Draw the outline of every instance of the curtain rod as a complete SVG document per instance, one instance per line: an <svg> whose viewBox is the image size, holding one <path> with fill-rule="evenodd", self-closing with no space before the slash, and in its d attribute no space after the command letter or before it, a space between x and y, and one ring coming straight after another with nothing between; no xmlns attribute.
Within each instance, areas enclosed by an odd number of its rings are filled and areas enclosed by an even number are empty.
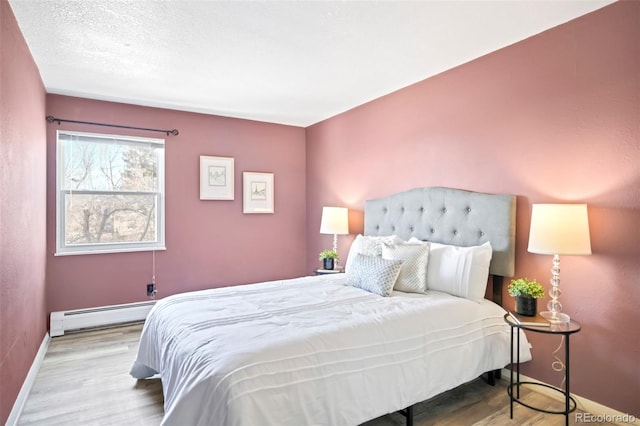
<svg viewBox="0 0 640 426"><path fill-rule="evenodd" d="M53 116L49 115L46 119L48 123L57 122L59 126L62 122L84 124L111 127L129 129L156 132L166 133L167 136L172 135L176 136L180 133L177 129L169 130L156 129L128 126L102 123L82 121L63 119L57 118Z"/></svg>

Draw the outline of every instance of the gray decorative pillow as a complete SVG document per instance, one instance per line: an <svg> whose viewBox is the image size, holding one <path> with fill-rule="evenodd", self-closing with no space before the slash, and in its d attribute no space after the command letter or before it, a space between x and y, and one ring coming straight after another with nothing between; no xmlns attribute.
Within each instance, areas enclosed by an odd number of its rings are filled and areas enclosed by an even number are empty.
<svg viewBox="0 0 640 426"><path fill-rule="evenodd" d="M358 253L350 266L350 270L347 271L347 284L385 297L390 295L401 268L402 262L397 260L389 260L376 256L366 256Z"/></svg>
<svg viewBox="0 0 640 426"><path fill-rule="evenodd" d="M382 252L383 259L402 261L402 265L397 279L394 286L394 290L413 293L425 293L427 289L427 266L430 248L429 243L424 244L411 244L383 245Z"/></svg>

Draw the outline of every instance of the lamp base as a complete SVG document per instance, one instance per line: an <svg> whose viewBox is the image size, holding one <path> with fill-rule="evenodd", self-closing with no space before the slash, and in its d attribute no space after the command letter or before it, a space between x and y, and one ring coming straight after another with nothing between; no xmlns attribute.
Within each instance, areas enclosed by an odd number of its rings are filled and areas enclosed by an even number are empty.
<svg viewBox="0 0 640 426"><path fill-rule="evenodd" d="M566 313L547 311L542 311L544 312L540 312L540 316L541 316L546 319L549 323L554 324L569 323L570 319L569 315L565 314Z"/></svg>

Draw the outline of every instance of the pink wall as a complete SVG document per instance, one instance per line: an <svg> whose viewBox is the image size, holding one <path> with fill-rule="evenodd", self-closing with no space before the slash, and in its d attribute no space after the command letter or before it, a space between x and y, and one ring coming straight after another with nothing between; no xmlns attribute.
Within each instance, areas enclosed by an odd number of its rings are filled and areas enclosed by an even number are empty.
<svg viewBox="0 0 640 426"><path fill-rule="evenodd" d="M301 128L191 113L53 95L48 95L46 112L59 118L154 128L179 129L180 135L165 137L166 243L167 250L156 252L156 281L160 297L191 290L298 276L305 274L306 249L305 244L306 217L305 178L305 133ZM55 148L56 129L63 129L102 133L118 133L118 129L84 125L56 124L47 125L47 243L47 285L48 311L55 311L147 300L146 283L150 281L152 272L152 252L93 255L54 256L55 246ZM235 157L235 201L200 201L199 196L199 155ZM275 174L275 214L242 214L242 171L271 172ZM159 137L164 135L127 131L126 134Z"/></svg>
<svg viewBox="0 0 640 426"><path fill-rule="evenodd" d="M46 97L41 80L6 0L0 0L2 37L1 91L0 246L0 421L4 423L46 330L46 315L51 311L146 300L144 286L151 276L151 253L138 253L55 257L55 129L108 132L112 129L82 125L46 125L43 117L49 114L65 118L181 130L179 137L166 137L167 251L156 253L156 275L160 297L182 291L303 275L318 265L316 253L331 246L331 236L318 234L322 205L341 205L351 208L352 230L361 230L363 201L413 187L435 185L518 195L517 275L547 279L551 258L526 252L531 202L588 202L594 256L562 258L562 281L564 309L583 324L583 330L572 339L572 384L574 392L622 411L639 415L636 398L640 391L640 343L636 325L640 319L637 303L640 298L640 168L640 2L619 2L594 13L350 111L307 129L54 95ZM236 161L236 201L200 201L198 195L198 159L200 155L232 156ZM242 171L275 172L276 215L242 215ZM557 385L561 378L550 369L550 353L558 342L532 337L535 358L525 373ZM345 258L353 236L340 238L340 250ZM47 303L45 308L45 261Z"/></svg>
<svg viewBox="0 0 640 426"><path fill-rule="evenodd" d="M45 91L37 69L7 1L0 0L0 198L0 424L5 424L25 378L47 330L45 302L45 266L46 246L45 233L46 205L45 186L46 149L44 111L45 107Z"/></svg>
<svg viewBox="0 0 640 426"><path fill-rule="evenodd" d="M593 256L562 258L562 300L566 311L582 324L583 330L572 338L572 391L607 406L639 416L640 374L640 338L638 334L640 287L640 2L623 1L312 126L307 129L307 161L308 269L317 265L316 253L331 246L331 237L318 234L322 205L349 206L356 222L360 223L364 201L418 186L445 186L496 193L510 193L518 195L516 276L534 277L546 283L552 258L526 252L531 204L541 202L586 202L589 206ZM559 386L561 377L551 369L551 353L560 342L532 334L534 357L524 373ZM354 235L339 238L339 249L345 258ZM513 307L513 299L504 294L508 309Z"/></svg>

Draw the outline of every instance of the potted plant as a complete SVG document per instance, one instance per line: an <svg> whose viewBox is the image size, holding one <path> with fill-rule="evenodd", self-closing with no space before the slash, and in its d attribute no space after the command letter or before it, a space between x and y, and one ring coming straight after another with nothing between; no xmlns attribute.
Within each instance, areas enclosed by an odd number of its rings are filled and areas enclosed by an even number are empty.
<svg viewBox="0 0 640 426"><path fill-rule="evenodd" d="M544 296L544 288L534 279L530 281L527 277L512 280L508 287L508 294L516 298L516 313L527 316L535 316L537 311L537 299Z"/></svg>
<svg viewBox="0 0 640 426"><path fill-rule="evenodd" d="M330 250L323 250L319 255L319 260L323 262L323 269L328 270L333 270L334 268L334 263L337 258L338 260L338 254L336 251Z"/></svg>

